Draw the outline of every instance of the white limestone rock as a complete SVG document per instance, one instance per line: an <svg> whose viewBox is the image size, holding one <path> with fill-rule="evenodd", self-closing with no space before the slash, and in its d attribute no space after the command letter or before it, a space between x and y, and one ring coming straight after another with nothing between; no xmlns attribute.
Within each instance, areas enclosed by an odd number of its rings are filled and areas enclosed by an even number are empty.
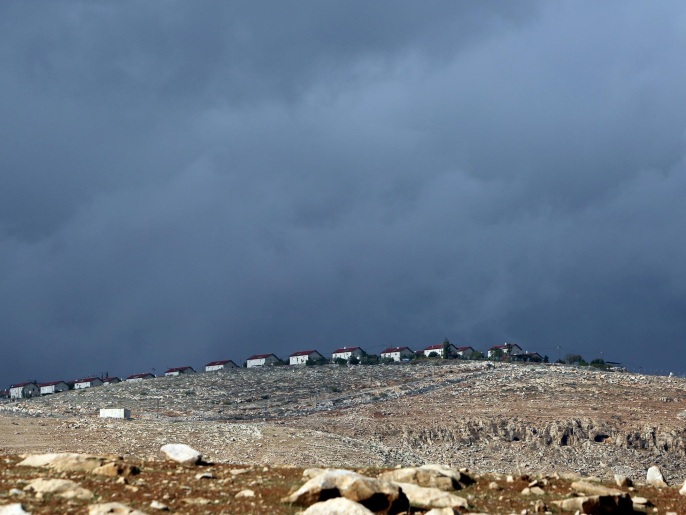
<svg viewBox="0 0 686 515"><path fill-rule="evenodd" d="M160 450L167 458L179 463L186 465L194 465L199 463L202 459L202 455L200 452L185 444L166 444L161 447Z"/></svg>
<svg viewBox="0 0 686 515"><path fill-rule="evenodd" d="M73 481L64 479L49 479L39 478L30 482L24 489L39 494L53 494L66 499L71 499L88 500L93 497L93 493L89 490L82 487L77 483Z"/></svg>
<svg viewBox="0 0 686 515"><path fill-rule="evenodd" d="M312 505L303 512L302 515L372 515L374 513L360 504L343 497L338 497L323 502L319 502Z"/></svg>
<svg viewBox="0 0 686 515"><path fill-rule="evenodd" d="M647 472L646 481L647 484L658 487L664 487L668 486L664 478L660 469L657 465L654 465L649 468Z"/></svg>
<svg viewBox="0 0 686 515"><path fill-rule="evenodd" d="M23 504L18 503L14 503L8 505L0 506L0 515L31 515L31 513L24 510Z"/></svg>
<svg viewBox="0 0 686 515"><path fill-rule="evenodd" d="M109 503L96 504L89 506L88 515L146 515L145 512L131 508L129 506L116 502L111 502Z"/></svg>

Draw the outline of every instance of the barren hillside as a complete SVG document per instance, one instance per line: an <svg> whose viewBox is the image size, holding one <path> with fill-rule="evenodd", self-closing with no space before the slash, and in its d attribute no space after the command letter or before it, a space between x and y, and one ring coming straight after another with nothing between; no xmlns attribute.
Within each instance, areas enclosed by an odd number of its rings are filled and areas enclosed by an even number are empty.
<svg viewBox="0 0 686 515"><path fill-rule="evenodd" d="M119 453L134 456L157 456L160 445L171 441L183 441L203 450L212 459L223 462L342 466L386 466L430 462L470 467L481 472L571 471L608 477L616 472L640 479L651 464L660 464L667 475L679 479L686 478L685 439L686 381L682 379L584 370L569 367L437 361L433 363L346 367L331 366L240 370L152 380L71 392L2 406L0 451L14 453L35 450L58 450ZM97 417L99 407L124 407L132 410L132 421L102 420Z"/></svg>

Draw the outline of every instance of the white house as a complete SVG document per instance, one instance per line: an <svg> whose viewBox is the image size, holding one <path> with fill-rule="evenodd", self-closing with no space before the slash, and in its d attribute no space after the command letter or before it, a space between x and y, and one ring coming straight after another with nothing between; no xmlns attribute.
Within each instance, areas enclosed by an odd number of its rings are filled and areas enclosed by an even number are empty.
<svg viewBox="0 0 686 515"><path fill-rule="evenodd" d="M40 390L40 395L45 395L52 394L69 390L69 387L67 383L63 381L54 381L52 382L39 384Z"/></svg>
<svg viewBox="0 0 686 515"><path fill-rule="evenodd" d="M340 358L349 361L352 357L361 358L366 354L364 350L359 347L344 347L335 350L332 354L332 361Z"/></svg>
<svg viewBox="0 0 686 515"><path fill-rule="evenodd" d="M463 347L457 347L456 350L456 354L462 357L467 358L471 357L480 353L470 346L465 346Z"/></svg>
<svg viewBox="0 0 686 515"><path fill-rule="evenodd" d="M190 366L186 366L184 367L179 367L171 368L166 371L164 375L167 376L177 376L183 374L192 374L197 372Z"/></svg>
<svg viewBox="0 0 686 515"><path fill-rule="evenodd" d="M294 353L289 356L289 365L305 365L308 360L312 360L313 361L325 359L322 354L315 350L308 350L304 351L299 351Z"/></svg>
<svg viewBox="0 0 686 515"><path fill-rule="evenodd" d="M250 356L246 361L246 367L249 368L265 366L273 365L277 363L280 363L280 359L274 354L270 353L271 354L261 354Z"/></svg>
<svg viewBox="0 0 686 515"><path fill-rule="evenodd" d="M403 347L390 347L381 352L380 357L383 359L392 359L395 361L400 361L405 358L409 358L414 355L414 351L405 346Z"/></svg>
<svg viewBox="0 0 686 515"><path fill-rule="evenodd" d="M151 379L152 379L156 377L154 374L150 373L139 373L141 374L136 374L129 376L124 380L127 382L140 382L144 380Z"/></svg>
<svg viewBox="0 0 686 515"><path fill-rule="evenodd" d="M40 389L36 383L32 382L26 382L10 386L10 398L13 399L28 398L35 397L40 395Z"/></svg>
<svg viewBox="0 0 686 515"><path fill-rule="evenodd" d="M74 382L74 389L83 389L93 387L102 386L103 382L100 378L94 377L90 377L86 378L80 379Z"/></svg>
<svg viewBox="0 0 686 515"><path fill-rule="evenodd" d="M103 386L107 386L121 382L121 379L117 377L107 377L103 379Z"/></svg>
<svg viewBox="0 0 686 515"><path fill-rule="evenodd" d="M436 353L438 357L444 357L444 343L439 343L441 344L432 345L424 349L423 352L426 357L429 357L431 353ZM459 349L454 345L450 343L448 345L448 353L451 354L457 355Z"/></svg>
<svg viewBox="0 0 686 515"><path fill-rule="evenodd" d="M522 349L516 344L506 343L502 345L497 345L492 347L488 349L487 354L488 358L495 356L499 354L511 356L515 355L522 354Z"/></svg>
<svg viewBox="0 0 686 515"><path fill-rule="evenodd" d="M220 361L215 361L208 363L205 367L206 372L219 370L226 369L239 368L232 360L222 360Z"/></svg>

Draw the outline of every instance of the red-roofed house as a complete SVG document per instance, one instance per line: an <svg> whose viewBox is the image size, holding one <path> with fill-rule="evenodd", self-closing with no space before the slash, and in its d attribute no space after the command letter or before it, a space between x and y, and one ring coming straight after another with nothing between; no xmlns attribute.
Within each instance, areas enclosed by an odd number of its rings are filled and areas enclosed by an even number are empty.
<svg viewBox="0 0 686 515"><path fill-rule="evenodd" d="M275 354L270 353L268 354L261 354L250 356L246 361L246 367L249 368L265 366L273 365L282 362Z"/></svg>
<svg viewBox="0 0 686 515"><path fill-rule="evenodd" d="M139 373L141 374L136 374L129 376L124 380L127 382L140 382L147 379L152 379L156 377L154 374L150 373Z"/></svg>
<svg viewBox="0 0 686 515"><path fill-rule="evenodd" d="M192 374L197 372L190 366L186 366L184 367L179 367L171 368L166 371L164 375L167 376L177 376L183 374Z"/></svg>
<svg viewBox="0 0 686 515"><path fill-rule="evenodd" d="M96 377L90 377L81 379L74 381L74 389L83 389L93 387L102 386L103 382L100 378Z"/></svg>
<svg viewBox="0 0 686 515"><path fill-rule="evenodd" d="M358 358L358 359L366 355L365 351L359 347L344 347L335 350L332 354L332 361L339 359L344 359L349 361L353 357Z"/></svg>
<svg viewBox="0 0 686 515"><path fill-rule="evenodd" d="M536 362L543 362L543 357L539 353L535 352L525 352L513 355L511 359L519 361Z"/></svg>
<svg viewBox="0 0 686 515"><path fill-rule="evenodd" d="M51 382L39 384L40 390L40 395L45 395L52 394L69 390L69 386L66 382L62 381L55 381Z"/></svg>
<svg viewBox="0 0 686 515"><path fill-rule="evenodd" d="M215 361L208 363L205 367L205 372L214 371L225 369L237 368L239 367L231 360L222 360L220 361Z"/></svg>
<svg viewBox="0 0 686 515"><path fill-rule="evenodd" d="M40 395L40 389L35 382L26 382L22 383L16 384L10 386L10 398L13 399L28 398L35 397Z"/></svg>
<svg viewBox="0 0 686 515"><path fill-rule="evenodd" d="M436 353L438 357L444 357L444 343L439 343L441 344L432 345L424 349L423 352L426 357L429 357L431 353ZM449 342L448 346L448 350L449 354L457 354L458 348Z"/></svg>
<svg viewBox="0 0 686 515"><path fill-rule="evenodd" d="M382 351L380 355L381 359L392 359L395 361L400 361L405 358L409 358L408 359L414 355L414 351L405 346L401 347L390 347Z"/></svg>
<svg viewBox="0 0 686 515"><path fill-rule="evenodd" d="M289 356L289 365L305 365L308 360L316 361L325 359L324 356L315 350L307 350L305 351L299 351L294 353Z"/></svg>
<svg viewBox="0 0 686 515"><path fill-rule="evenodd" d="M489 358L498 354L499 352L503 355L509 355L509 356L521 354L523 350L516 344L512 344L506 343L502 345L497 345L492 347L488 349L487 353L487 357Z"/></svg>

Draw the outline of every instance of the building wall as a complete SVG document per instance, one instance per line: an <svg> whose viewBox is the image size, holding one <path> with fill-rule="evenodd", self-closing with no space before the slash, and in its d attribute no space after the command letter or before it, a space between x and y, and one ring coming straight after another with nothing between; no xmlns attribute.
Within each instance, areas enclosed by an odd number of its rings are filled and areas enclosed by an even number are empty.
<svg viewBox="0 0 686 515"><path fill-rule="evenodd" d="M225 368L226 367L222 364L218 365L213 365L209 366L209 365L205 367L206 372L220 370Z"/></svg>
<svg viewBox="0 0 686 515"><path fill-rule="evenodd" d="M257 367L264 366L266 361L265 358L259 358L261 359L257 359L249 360L247 362L247 368Z"/></svg>

